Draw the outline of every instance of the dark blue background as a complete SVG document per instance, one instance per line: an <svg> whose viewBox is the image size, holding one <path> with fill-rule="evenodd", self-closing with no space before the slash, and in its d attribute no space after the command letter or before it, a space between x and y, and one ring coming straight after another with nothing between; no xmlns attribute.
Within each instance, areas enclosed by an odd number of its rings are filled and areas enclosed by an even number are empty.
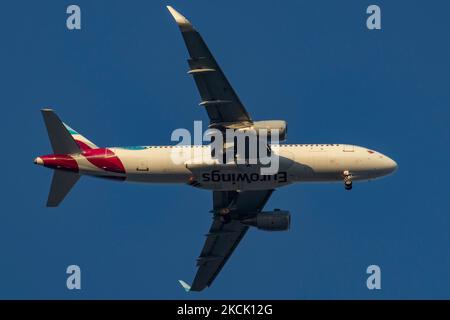
<svg viewBox="0 0 450 320"><path fill-rule="evenodd" d="M369 298L450 298L450 206L449 187L450 55L448 1L376 1L382 11L382 31L369 31L366 27L368 1L121 1L46 1L3 2L0 23L0 85L2 164L0 231L0 298ZM282 233L249 232L211 288L201 293L186 294L176 280L191 282L196 271L195 263L210 223L211 193L182 185L169 186L123 184L83 177L59 208L51 209L45 207L52 171L32 165L33 157L52 152L39 109L52 106L65 122L100 146L170 144L171 130L181 127L192 128L193 120L208 120L204 111L198 107L199 97L192 79L187 74L187 54L180 33L164 5L171 4L190 19L200 31L254 119L286 119L289 123L289 143L350 143L369 147L395 158L400 168L393 176L372 182L356 184L352 192L346 192L341 184L298 184L276 191L266 208L283 208L294 214L290 232ZM66 30L66 7L76 2L82 9L82 31ZM72 263L82 268L82 291L67 291L65 269ZM373 263L382 268L382 291L366 289L366 268Z"/></svg>

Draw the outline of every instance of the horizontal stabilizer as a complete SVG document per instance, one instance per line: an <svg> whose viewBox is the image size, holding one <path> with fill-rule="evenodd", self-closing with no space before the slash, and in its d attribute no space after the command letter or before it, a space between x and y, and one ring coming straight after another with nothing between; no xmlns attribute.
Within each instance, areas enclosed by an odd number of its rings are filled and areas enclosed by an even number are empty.
<svg viewBox="0 0 450 320"><path fill-rule="evenodd" d="M57 207L65 197L70 191L77 181L79 180L80 176L78 173L68 172L70 171L55 170L53 176L50 191L48 196L47 207Z"/></svg>
<svg viewBox="0 0 450 320"><path fill-rule="evenodd" d="M41 111L42 113L54 154L69 154L78 153L82 152L80 148L57 115L52 109L42 109Z"/></svg>

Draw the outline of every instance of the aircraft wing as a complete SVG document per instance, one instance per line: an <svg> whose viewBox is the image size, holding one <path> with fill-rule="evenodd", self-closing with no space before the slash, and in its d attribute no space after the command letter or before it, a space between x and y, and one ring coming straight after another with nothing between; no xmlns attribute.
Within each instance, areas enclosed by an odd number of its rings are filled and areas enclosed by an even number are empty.
<svg viewBox="0 0 450 320"><path fill-rule="evenodd" d="M261 211L274 190L263 190L261 191L245 191L241 192L231 191L213 191L213 201L214 213L213 222L208 234L206 241L197 262L198 270L193 283L189 290L194 291L202 291L205 287L210 286L244 236L249 227L238 221L248 214ZM229 208L232 219L228 222L224 222L218 211L225 208Z"/></svg>
<svg viewBox="0 0 450 320"><path fill-rule="evenodd" d="M201 36L189 21L172 7L168 6L168 9L177 23L181 31L190 56L188 61L190 68L188 73L193 76L201 97L200 106L204 106L209 116L211 127L220 127L224 124L228 125L232 124L236 127L244 127L252 124L251 118L222 71Z"/></svg>

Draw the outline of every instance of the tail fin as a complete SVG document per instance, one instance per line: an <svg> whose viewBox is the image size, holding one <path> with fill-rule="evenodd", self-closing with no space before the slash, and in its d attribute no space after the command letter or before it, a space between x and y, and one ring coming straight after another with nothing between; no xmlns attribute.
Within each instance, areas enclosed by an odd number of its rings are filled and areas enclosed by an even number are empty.
<svg viewBox="0 0 450 320"><path fill-rule="evenodd" d="M50 191L48 197L47 203L47 207L57 207L62 201L65 197L70 191L81 176L77 173L66 171L59 170L55 170L53 176Z"/></svg>

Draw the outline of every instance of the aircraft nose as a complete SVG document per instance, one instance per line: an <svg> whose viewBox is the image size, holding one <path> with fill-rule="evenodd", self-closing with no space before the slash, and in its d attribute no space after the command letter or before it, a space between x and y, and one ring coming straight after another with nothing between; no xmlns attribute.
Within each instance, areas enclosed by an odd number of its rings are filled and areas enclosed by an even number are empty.
<svg viewBox="0 0 450 320"><path fill-rule="evenodd" d="M392 173L397 170L398 166L398 164L392 159L386 156L385 157L383 165L384 169L388 172L388 174Z"/></svg>
<svg viewBox="0 0 450 320"><path fill-rule="evenodd" d="M34 163L38 165L43 165L44 163L42 159L43 158L38 157L34 159Z"/></svg>

